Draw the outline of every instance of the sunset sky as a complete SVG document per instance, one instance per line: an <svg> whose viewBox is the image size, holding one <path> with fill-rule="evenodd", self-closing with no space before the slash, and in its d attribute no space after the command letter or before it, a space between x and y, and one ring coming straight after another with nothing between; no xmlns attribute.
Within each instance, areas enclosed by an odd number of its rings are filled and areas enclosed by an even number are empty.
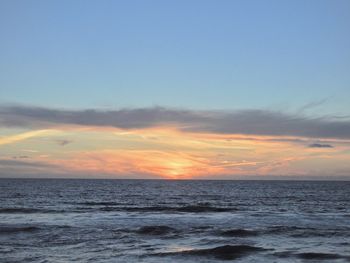
<svg viewBox="0 0 350 263"><path fill-rule="evenodd" d="M113 178L220 179L350 179L350 0L237 1L152 1L79 1L1 0L0 5L0 177Z"/></svg>

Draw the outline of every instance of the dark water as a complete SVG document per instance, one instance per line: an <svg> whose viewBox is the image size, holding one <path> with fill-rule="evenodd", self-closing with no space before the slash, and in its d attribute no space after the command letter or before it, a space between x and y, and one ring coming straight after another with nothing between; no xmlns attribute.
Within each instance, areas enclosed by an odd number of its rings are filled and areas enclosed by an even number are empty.
<svg viewBox="0 0 350 263"><path fill-rule="evenodd" d="M196 262L217 262L231 260L239 262L350 262L350 182L230 181L157 181L135 180L13 180L1 179L0 184L0 262Z"/></svg>

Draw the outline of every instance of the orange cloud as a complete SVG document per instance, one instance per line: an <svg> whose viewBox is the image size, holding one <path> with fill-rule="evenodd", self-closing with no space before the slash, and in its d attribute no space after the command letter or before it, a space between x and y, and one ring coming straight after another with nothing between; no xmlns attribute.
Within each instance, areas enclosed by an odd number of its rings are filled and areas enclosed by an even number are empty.
<svg viewBox="0 0 350 263"><path fill-rule="evenodd" d="M128 178L136 175L157 178L185 179L196 178L214 178L219 175L229 177L249 175L284 175L299 174L312 170L310 160L327 158L332 162L342 151L345 158L350 159L348 154L344 153L349 147L341 146L327 149L315 148L308 148L309 142L307 138L240 135L224 134L210 134L185 132L169 127L127 130L112 128L77 128L69 127L56 128L55 132L43 130L14 135L1 138L3 143L11 143L11 152L22 151L26 149L31 149L30 155L31 160L54 165L56 167L60 167L63 172L75 174L97 174ZM64 139L68 138L75 142L63 147L57 146L57 138L39 138L48 134ZM26 138L39 137L34 141ZM16 148L17 142L22 143ZM335 140L330 143L340 143Z"/></svg>
<svg viewBox="0 0 350 263"><path fill-rule="evenodd" d="M75 171L85 171L95 173L114 174L118 175L143 174L152 175L156 177L159 177L175 179L191 178L209 172L215 173L219 171L218 167L212 167L207 159L189 154L176 152L148 151L141 151L139 150L129 151L122 150L124 151L99 151L79 153L66 160L54 160L52 163L62 165L65 169Z"/></svg>

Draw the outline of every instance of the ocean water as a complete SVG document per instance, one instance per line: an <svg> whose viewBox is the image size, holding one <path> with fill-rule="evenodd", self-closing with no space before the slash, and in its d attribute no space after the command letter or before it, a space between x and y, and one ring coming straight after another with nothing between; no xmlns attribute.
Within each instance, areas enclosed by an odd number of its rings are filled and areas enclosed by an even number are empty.
<svg viewBox="0 0 350 263"><path fill-rule="evenodd" d="M350 182L250 181L173 181L151 180L65 180L43 179L0 179L0 262L226 262L232 260L236 262L350 262Z"/></svg>

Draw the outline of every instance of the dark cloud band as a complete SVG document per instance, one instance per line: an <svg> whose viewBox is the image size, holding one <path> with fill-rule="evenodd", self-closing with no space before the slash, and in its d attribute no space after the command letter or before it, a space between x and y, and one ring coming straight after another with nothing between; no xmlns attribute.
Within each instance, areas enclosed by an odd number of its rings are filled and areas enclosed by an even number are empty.
<svg viewBox="0 0 350 263"><path fill-rule="evenodd" d="M325 144L315 143L314 144L310 144L309 147L310 148L333 148L333 146L329 144Z"/></svg>
<svg viewBox="0 0 350 263"><path fill-rule="evenodd" d="M261 110L221 111L201 111L178 109L174 109L159 107L135 109L125 109L104 111L96 110L63 110L37 107L15 106L4 106L0 108L0 126L7 127L35 127L45 128L55 125L70 124L88 126L98 126L113 127L125 129L145 128L159 126L175 126L183 131L213 133L230 134L266 135L279 136L295 136L313 138L325 138L350 139L350 120L338 120L334 118L309 118L299 115L293 115L275 111Z"/></svg>

